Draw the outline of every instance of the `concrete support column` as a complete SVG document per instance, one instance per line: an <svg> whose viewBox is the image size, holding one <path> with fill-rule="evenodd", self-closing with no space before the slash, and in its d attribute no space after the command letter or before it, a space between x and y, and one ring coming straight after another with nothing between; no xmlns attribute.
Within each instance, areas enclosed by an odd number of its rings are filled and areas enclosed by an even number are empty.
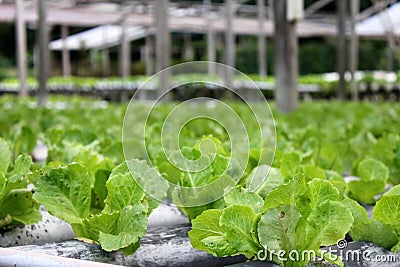
<svg viewBox="0 0 400 267"><path fill-rule="evenodd" d="M298 76L298 43L296 29L296 20L290 21L288 19L288 10L287 1L275 0L273 4L274 8L275 34L275 49L274 53L275 57L275 75L276 79L275 92L275 99L278 109L286 113L293 111L298 105L298 90L297 86Z"/></svg>
<svg viewBox="0 0 400 267"><path fill-rule="evenodd" d="M122 30L121 34L120 61L120 74L122 78L126 78L130 75L131 65L131 51L130 42L127 36L128 21L128 17L131 12L131 6L126 4L122 5L122 15L121 26Z"/></svg>
<svg viewBox="0 0 400 267"><path fill-rule="evenodd" d="M18 72L20 95L24 97L28 95L27 88L27 51L26 34L25 21L24 8L24 4L23 0L16 0L15 4L16 10L16 30L17 56Z"/></svg>
<svg viewBox="0 0 400 267"><path fill-rule="evenodd" d="M156 71L160 71L165 69L170 66L171 48L171 42L168 21L168 14L169 0L160 0L156 2L154 8L154 16L156 35ZM158 96L163 95L169 87L170 81L170 74L168 71L164 71L160 78L158 89ZM170 100L168 95L163 98L163 100Z"/></svg>
<svg viewBox="0 0 400 267"><path fill-rule="evenodd" d="M339 99L344 100L346 97L346 88L345 75L347 63L347 49L346 30L347 4L347 0L336 0L337 10L338 15L337 28L338 35L337 38L337 68L339 75L339 84L338 91L337 95Z"/></svg>
<svg viewBox="0 0 400 267"><path fill-rule="evenodd" d="M356 31L357 18L359 11L360 5L360 1L358 0L351 0L351 24L352 32L351 30L350 51L350 60L351 82L351 88L352 100L358 100L358 93L357 82L355 78L355 72L357 71L358 67L358 50L359 42L358 37Z"/></svg>
<svg viewBox="0 0 400 267"><path fill-rule="evenodd" d="M258 55L259 71L259 75L264 78L267 74L266 59L266 36L264 27L265 19L265 1L263 0L257 0L258 12Z"/></svg>
<svg viewBox="0 0 400 267"><path fill-rule="evenodd" d="M49 68L50 60L49 62L48 41L49 37L48 36L49 33L46 21L47 19L47 0L38 0L38 27L37 31L38 53L38 86L39 84L38 93L38 97L39 105L45 105L47 98L47 82L49 74Z"/></svg>
<svg viewBox="0 0 400 267"><path fill-rule="evenodd" d="M63 72L63 76L66 77L71 76L71 69L70 56L66 41L67 38L69 34L68 31L68 26L66 25L62 25L61 27L62 47L62 60Z"/></svg>
<svg viewBox="0 0 400 267"><path fill-rule="evenodd" d="M235 35L233 30L233 26L234 8L235 0L225 0L225 45L226 51L225 58L225 62L228 66L235 67ZM231 69L227 69L226 77L225 78L226 86L229 88L233 89L233 72Z"/></svg>
<svg viewBox="0 0 400 267"><path fill-rule="evenodd" d="M192 61L194 58L194 50L191 44L191 35L189 33L185 33L184 36L184 46L183 50L184 55L183 56L185 61Z"/></svg>
<svg viewBox="0 0 400 267"><path fill-rule="evenodd" d="M153 41L154 43L153 36L149 33L148 33L145 39L145 57L146 71L146 75L149 76L153 75L154 71L154 67L153 52Z"/></svg>

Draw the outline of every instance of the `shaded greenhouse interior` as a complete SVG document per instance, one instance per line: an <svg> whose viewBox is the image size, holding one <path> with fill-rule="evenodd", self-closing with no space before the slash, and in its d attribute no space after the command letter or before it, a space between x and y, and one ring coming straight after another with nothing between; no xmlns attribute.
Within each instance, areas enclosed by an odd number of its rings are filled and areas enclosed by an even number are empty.
<svg viewBox="0 0 400 267"><path fill-rule="evenodd" d="M372 203L391 189L393 171L399 163L400 139L397 133L398 109L396 103L400 98L400 78L388 63L388 71L359 72L359 42L365 40L386 45L388 62L398 55L400 20L400 3L391 0L377 1L360 12L359 2L350 0L349 5L340 0L317 0L304 7L301 1L259 1L227 0L222 3L204 2L144 1L0 0L0 23L15 23L18 82L0 83L0 105L5 108L0 120L4 123L0 143L13 164L19 150L41 165L27 168L34 168L33 180L43 179L42 187L50 181L49 168L57 174L85 159L80 171L105 161L101 174L94 173L93 183L104 187L100 193L87 189L90 212L81 218L82 225L97 216L121 216L121 209L109 215L112 199L107 203L104 189L109 178L134 176L128 166L124 175L118 168L125 163L124 138L119 120L124 117L123 129L134 129L129 135L134 156L146 154L148 158L134 158L139 170L148 175L159 172L160 177L185 178L175 165L159 154L155 135L163 130L164 124L175 104L196 98L204 98L207 114L216 113L216 107L220 100L230 100L242 115L243 121L251 123L253 117L244 112L249 104L268 106L274 128L258 127L267 133L268 141L258 146L258 135L252 135L251 165L247 178L259 167L269 175L271 168L278 173L276 186L285 185L280 169L286 159L288 176L300 185L309 186L313 179L329 185L329 190L336 192L329 201L345 208L348 226L353 215L340 201L352 194L354 202L366 213L366 229L373 229ZM192 210L163 203L152 214L145 190L135 183L133 187L141 198L138 204L142 230L134 241L117 249L105 249L98 233L88 231L83 239L73 240L76 222L68 223L51 216L42 208L43 220L33 225L19 225L9 230L0 230L0 246L9 248L0 248L0 264L52 266L56 260L61 264L80 265L103 266L114 264L134 266L277 266L270 262L250 261L239 253L224 257L217 257L197 248L189 237L195 225L188 222L201 214L196 208ZM337 67L336 72L327 71L320 75L321 80L302 83L298 68L299 42L316 39L328 42L337 50L336 58L325 52L318 54ZM193 147L185 146L190 152L202 154L200 143L213 134L220 137L218 151L223 159L232 151L225 139L226 129L216 120L207 125L195 124L182 126L192 141L197 140ZM353 233L345 232L335 246L315 246L326 250L335 249L345 241L344 251L387 256L399 261L399 253L388 251L399 239L392 225L385 225L392 230L389 247L361 241L353 242ZM154 99L162 100L160 113L154 113L143 151L136 147L142 144L137 130L142 126L134 120L126 124L125 118L129 117L124 109L129 100L138 100L139 105L131 117L136 120ZM378 180L386 186L366 204L361 200L364 196L354 187L350 193L348 184L362 183L364 178L374 180L377 175L372 167L362 174L358 168L369 164L384 169ZM253 38L248 48L256 57L258 75L242 77L243 73L209 62L220 61L229 66L238 68L247 62L237 62L238 46L246 42L247 38ZM71 76L81 55L88 56L93 64L81 66L90 72L93 65L101 65L102 78L79 79ZM252 213L260 216L249 232L252 241L265 248L257 232L261 215L270 210ZM344 260L345 266L398 266L394 263L371 265L368 261ZM198 57L209 60L193 67L176 64L178 53L187 63ZM132 47L145 75L133 77ZM141 169L144 159L150 159L147 144L153 149L151 157L159 161L157 166ZM299 197L304 208L311 202L311 189ZM194 36L206 41L200 54L194 47ZM316 258L308 266L333 266L326 261ZM63 77L50 77L56 63L60 65ZM213 202L208 208L223 212L229 205L227 200L222 208ZM187 114L199 112L201 105L193 101ZM18 179L10 174L18 169L12 166L2 179ZM77 179L88 184L89 173L81 172ZM45 198L45 193L29 188L29 194ZM299 104L310 105L299 114L294 112ZM36 43L30 43L27 33L36 33ZM59 37L49 41L52 28L57 30ZM322 7L335 4L335 12L327 12ZM181 68L180 72L163 72L171 66ZM272 109L263 101L275 99ZM129 256L121 253L132 249L137 252ZM228 242L224 231L218 240ZM371 235L374 240L385 243L378 235ZM207 175L214 179L216 171L212 169ZM311 56L318 47L309 46ZM305 208L299 216L310 216ZM273 149L269 150L263 145L273 143ZM277 166L272 166L276 156L280 161ZM287 215L278 210L279 220ZM282 139L275 145L275 138L279 134ZM38 97L37 103L25 96ZM365 101L340 102L336 99ZM222 118L230 115L218 110ZM14 147L8 152L7 141ZM33 69L28 68L27 61L32 62ZM118 73L118 77L110 78L111 73ZM222 227L218 216L215 224ZM108 230L107 235L120 235ZM256 208L266 208L258 202ZM231 121L232 129L239 126ZM161 71L157 78L151 75ZM269 50L275 58L267 56ZM212 133L203 133L204 128Z"/></svg>

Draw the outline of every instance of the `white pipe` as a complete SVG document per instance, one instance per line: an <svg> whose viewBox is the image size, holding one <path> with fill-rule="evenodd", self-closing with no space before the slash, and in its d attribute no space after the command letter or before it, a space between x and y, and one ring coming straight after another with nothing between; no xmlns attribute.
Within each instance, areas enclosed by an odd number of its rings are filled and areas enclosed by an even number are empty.
<svg viewBox="0 0 400 267"><path fill-rule="evenodd" d="M116 267L117 265L108 264L95 262L76 259L60 257L38 253L34 253L10 248L0 248L0 266L9 267L7 266L22 267L28 266L35 267L83 267L81 266L90 267Z"/></svg>

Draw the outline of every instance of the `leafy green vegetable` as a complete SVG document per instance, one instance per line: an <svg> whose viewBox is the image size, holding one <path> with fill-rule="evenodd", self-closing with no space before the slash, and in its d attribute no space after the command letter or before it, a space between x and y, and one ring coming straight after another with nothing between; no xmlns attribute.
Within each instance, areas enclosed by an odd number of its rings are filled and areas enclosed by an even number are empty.
<svg viewBox="0 0 400 267"><path fill-rule="evenodd" d="M361 206L358 202L352 199L346 198L342 200L342 204L344 204L351 212L354 219L353 228L358 226L360 224L367 224L371 221L370 220L369 216L365 208Z"/></svg>
<svg viewBox="0 0 400 267"><path fill-rule="evenodd" d="M7 170L10 163L11 153L9 149L8 143L3 139L0 138L0 172L4 173L3 174L7 173Z"/></svg>
<svg viewBox="0 0 400 267"><path fill-rule="evenodd" d="M317 253L321 245L325 246L334 244L343 237L349 230L353 222L353 218L349 209L339 202L342 197L334 186L330 182L316 178L304 185L304 176L297 176L290 182L279 187L266 197L265 203L269 203L271 199L274 204L265 206L266 210L260 221L258 231L260 242L264 243L264 248L268 249L272 246L277 254L279 250L289 251L294 249L300 253L303 251L313 251ZM289 266L305 266L310 259L305 258L304 261L294 262L289 261L283 264ZM284 199L277 202L276 200L279 195ZM294 185L300 185L300 190Z"/></svg>
<svg viewBox="0 0 400 267"><path fill-rule="evenodd" d="M36 144L37 138L36 134L33 131L30 127L26 126L23 126L17 130L13 144L14 144L13 151L14 155L19 155L23 153L30 153L34 148Z"/></svg>
<svg viewBox="0 0 400 267"><path fill-rule="evenodd" d="M307 223L306 231L307 247L316 250L321 246L328 246L336 243L345 236L345 235L350 229L354 220L349 209L339 202L328 200L323 202L315 208L307 219L308 225Z"/></svg>
<svg viewBox="0 0 400 267"><path fill-rule="evenodd" d="M367 223L361 223L356 226L354 226L351 232L351 236L353 240L358 241L362 240L372 242L376 244L385 248L390 249L398 242L398 236L392 226L389 225L377 220L372 221Z"/></svg>
<svg viewBox="0 0 400 267"><path fill-rule="evenodd" d="M125 206L122 210L111 214L111 216L102 216L98 217L98 221L102 221L102 218L104 218L102 227L101 228L97 226L96 221L94 222L89 219L88 225L99 231L99 236L98 240L100 244L102 244L103 250L110 251L116 250L130 246L138 247L140 238L146 234L147 215L147 209L141 204L139 203L134 206L130 205Z"/></svg>
<svg viewBox="0 0 400 267"><path fill-rule="evenodd" d="M316 166L310 165L306 165L302 166L302 172L306 175L307 179L307 180L311 180L314 178L326 179L326 175L324 170L321 168Z"/></svg>
<svg viewBox="0 0 400 267"><path fill-rule="evenodd" d="M265 165L260 165L253 169L251 173L248 176L246 180L246 187L251 191L255 192L262 197L264 197L274 189L283 183L283 178L280 173L279 169Z"/></svg>
<svg viewBox="0 0 400 267"><path fill-rule="evenodd" d="M142 190L132 178L130 173L126 173L122 174L113 172L110 177L106 184L108 192L107 198L105 200L106 210L122 210L126 206L130 205L134 205L141 201L144 198L145 194Z"/></svg>
<svg viewBox="0 0 400 267"><path fill-rule="evenodd" d="M375 202L375 198L374 197L378 194L383 192L386 186L386 183L389 177L389 169L381 162L377 160L373 159L366 159L359 163L357 170L360 180L352 181L348 184L350 195L354 199L367 204L371 204Z"/></svg>
<svg viewBox="0 0 400 267"><path fill-rule="evenodd" d="M241 187L242 186L237 186L224 196L224 199L227 206L239 205L244 206L248 206L252 208L255 213L261 213L264 205L264 200L257 194L253 192L251 192L246 189Z"/></svg>
<svg viewBox="0 0 400 267"><path fill-rule="evenodd" d="M291 179L288 183L279 186L266 195L263 209L259 209L263 199L255 193L237 187L224 196L226 207L221 210L209 210L204 212L192 221L192 229L189 234L193 247L207 251L215 255L224 256L242 254L251 259L259 256L259 252L265 250L274 261L285 266L305 266L311 259L312 255L320 255L320 246L328 246L336 243L345 236L352 226L354 220L351 210L341 203L343 196L330 181L315 178L307 183L305 176L300 174ZM284 261L280 261L281 251L287 254L291 251L297 251L301 256L303 252L313 251L308 258L291 259L286 257ZM335 262L328 255L324 255L328 261ZM344 265L339 260L334 263Z"/></svg>
<svg viewBox="0 0 400 267"><path fill-rule="evenodd" d="M203 149L202 154L199 149L199 144L202 144L205 136L192 147L182 147L182 153L185 158L180 157L181 151L176 151L172 153L172 161L183 168L180 172L180 179L178 184L185 189L179 190L175 190L172 194L172 198L175 204L188 216L189 220L196 218L202 212L207 209L217 209L221 208L223 204L222 197L227 186L233 187L241 179L240 167L236 160L230 157L229 153L225 151L220 141L213 138L216 145L216 154L212 153L207 153L207 149ZM189 162L193 162L198 159L195 166L188 166ZM191 168L200 169L195 171L190 171ZM207 166L201 169L200 166Z"/></svg>
<svg viewBox="0 0 400 267"><path fill-rule="evenodd" d="M355 218L355 222L350 233L352 238L355 240L363 240L371 242L394 251L398 251L399 248L398 243L400 236L400 211L399 207L400 203L400 186L396 186L383 195L381 199L377 201L376 205L373 210L373 219L371 222L364 208L354 201L347 200L345 204L352 210L353 217Z"/></svg>
<svg viewBox="0 0 400 267"><path fill-rule="evenodd" d="M37 184L37 189L34 195L34 199L43 204L50 213L66 221L71 224L75 233L79 237L88 238L100 243L103 249L111 251L120 249L127 254L133 253L139 246L139 241L146 233L147 218L151 209L155 207L156 202L147 195L131 175L126 164L122 164L114 168L105 182L105 173L96 176L96 181L91 185L89 173L85 167L76 163L68 165L56 167L40 178ZM156 171L148 166L144 161L133 160L126 163L136 170L133 175L137 179L144 182L153 183L153 179L146 180L143 175L151 174L156 176ZM168 186L165 180L156 185L159 197L165 197ZM101 211L99 203L92 201L92 194L103 197L105 205ZM155 185L146 185L145 189L151 188Z"/></svg>
<svg viewBox="0 0 400 267"><path fill-rule="evenodd" d="M67 166L53 169L47 174L40 178L37 184L37 188L34 197L36 201L43 204L49 212L55 216L72 224L83 224L83 219L88 217L90 213L90 200L91 188L87 170L79 164L72 164Z"/></svg>
<svg viewBox="0 0 400 267"><path fill-rule="evenodd" d="M382 197L376 204L373 211L373 218L380 221L385 223L391 226L395 229L398 234L400 234L400 185L394 187L382 196Z"/></svg>
<svg viewBox="0 0 400 267"><path fill-rule="evenodd" d="M227 240L234 249L245 255L249 258L254 255L258 252L260 248L257 242L253 238L252 234L256 232L256 228L254 222L256 218L256 214L252 208L253 207L247 206L234 205L228 207L223 210L219 221L220 225L224 227L226 235Z"/></svg>
<svg viewBox="0 0 400 267"><path fill-rule="evenodd" d="M341 163L339 158L340 148L337 144L329 143L322 145L319 151L318 156L318 164L321 168L330 170L334 170L338 172L342 172L343 170L343 164Z"/></svg>
<svg viewBox="0 0 400 267"><path fill-rule="evenodd" d="M207 251L215 256L223 257L237 254L237 250L232 247L228 241L226 235L224 227L220 223L220 218L222 214L222 211L214 209L210 209L205 211L200 215L195 218L192 222L192 230L188 233L192 246L195 248Z"/></svg>
<svg viewBox="0 0 400 267"><path fill-rule="evenodd" d="M253 239L257 244L259 234L257 225L263 215L283 207L291 211L295 208L301 216L296 227L297 240L303 240L306 245L307 229L311 229L308 220L319 208L325 202L341 203L350 210L354 220L350 233L355 238L368 238L389 248L393 241L393 230L398 236L397 196L396 189L378 199L388 181L395 186L400 182L400 106L396 103L382 102L378 103L366 102L352 103L312 101L302 103L297 111L287 115L277 112L275 106L270 105L275 117L277 138L275 160L271 163L273 149L262 143L248 112L242 103L232 103L232 109L245 121L250 147L249 162L240 178L235 166L224 172L231 157L239 159L242 155L232 154L230 139L226 131L216 123L205 120L195 120L185 125L179 136L179 148L187 158L198 158L202 154L211 165L199 172L183 172L174 166L160 151L160 135L163 122L175 104L165 103L154 109L148 120L149 130L146 139L146 151L138 148L133 154L140 159L147 159L147 152L152 162L167 180L175 184L189 186L193 189L179 192L169 192L174 200L194 222L208 209L226 209L232 206L250 207L255 214ZM159 200L166 196L166 186L154 168L149 170L146 162L136 163L129 167L135 179L129 180L128 167L113 168L125 161L122 149L121 131L126 105L73 97L50 96L48 106L38 107L33 99L23 99L2 95L0 104L0 226L11 227L17 224L34 222L38 217L37 205L26 188L28 183L34 183L40 192L35 180L42 176L61 173L58 169L68 168L72 162L78 162L86 171L79 179L89 179L80 184L91 187L84 194L84 206L75 209L77 201L67 198L62 198L70 209L64 213L83 223L74 223L74 229L78 234L98 241L101 231L104 245L108 249L125 246L122 250L131 253L138 245L135 237L126 235L123 228L113 228L107 220L117 222L124 213L141 210L140 204L148 215L159 202L143 194L143 190ZM247 251L236 251L227 239L225 227L220 226L219 219L215 218L222 234L202 237L196 246L202 245L216 255L231 255L244 253L249 256ZM32 164L29 155L20 153L30 153L39 138L49 149L46 162ZM230 193L224 198L199 207L184 207L184 203L195 203L198 199L207 200L210 194L222 194L228 183ZM66 80L57 78L53 82L69 83L92 88L97 81L92 79L78 79L74 77ZM344 194L360 202L373 203L378 200L372 221L368 217L364 208L348 198L343 199ZM347 188L342 175L348 173L359 176L360 180L350 182ZM117 192L138 192L135 196L117 198ZM188 111L192 114L201 113L207 106L200 105ZM62 189L55 181L46 187L56 186L49 196ZM330 203L332 211L344 210L342 206ZM82 207L90 214L85 218L79 218ZM209 190L203 190L198 186L214 184ZM258 203L261 198L265 202L261 212ZM167 136L168 142L177 141L175 137ZM88 227L89 220L101 218ZM140 223L146 219L137 212ZM121 243L124 238L131 241L128 245ZM69 182L75 183L73 178L62 178ZM376 235L368 235L365 231L375 231ZM247 188L233 188L237 183ZM132 144L135 148L139 142L133 139ZM143 233L139 230L134 235L139 237ZM396 244L391 250L397 250L400 246ZM125 187L118 182L129 182ZM134 116L146 116L139 112ZM100 226L94 231L94 223ZM218 114L218 108L211 111ZM212 184L218 180L225 182ZM105 82L116 82L112 79ZM74 187L67 190L78 190Z"/></svg>
<svg viewBox="0 0 400 267"><path fill-rule="evenodd" d="M28 181L27 175L29 173L32 162L31 158L26 155L19 155L13 163L11 157L11 153L5 140L0 137L0 228L7 227L11 227L20 224L24 224L29 225L37 222L41 219L41 215L38 209L39 205L32 199L32 190L27 189ZM14 164L12 169L9 164Z"/></svg>
<svg viewBox="0 0 400 267"><path fill-rule="evenodd" d="M294 152L289 152L291 153L285 153L282 158L281 160L280 167L280 171L283 176L287 180L294 176L298 173L300 164L301 162L301 157L298 153Z"/></svg>
<svg viewBox="0 0 400 267"><path fill-rule="evenodd" d="M308 182L308 186L310 203L311 208L313 209L319 206L323 202L328 200L339 201L340 198L338 190L333 186L331 182L325 180L317 179L313 179L312 181Z"/></svg>
<svg viewBox="0 0 400 267"><path fill-rule="evenodd" d="M265 197L264 206L264 211L281 206L290 206L295 204L297 200L304 192L307 189L304 177L300 175L293 178L289 183L281 185L272 191Z"/></svg>
<svg viewBox="0 0 400 267"><path fill-rule="evenodd" d="M288 251L296 249L300 251L301 247L298 246L299 243L297 239L296 228L301 218L301 214L300 213L295 206L281 206L269 210L261 216L261 219L258 225L258 233L260 242L264 248L268 249L269 251L273 251L277 252L282 250L284 251Z"/></svg>

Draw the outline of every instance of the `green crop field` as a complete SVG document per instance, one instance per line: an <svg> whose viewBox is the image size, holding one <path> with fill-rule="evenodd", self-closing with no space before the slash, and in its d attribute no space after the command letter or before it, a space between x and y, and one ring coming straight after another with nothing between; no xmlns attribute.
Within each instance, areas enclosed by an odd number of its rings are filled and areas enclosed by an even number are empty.
<svg viewBox="0 0 400 267"><path fill-rule="evenodd" d="M236 149L230 139L236 133L227 131L232 125L223 127L214 121L203 118L192 120L181 129L177 137L179 149L186 158L200 164L199 158L209 159L209 165L195 172L186 171L177 167L172 159L165 155L161 141L163 124L177 103L163 103L156 107L146 121L145 147L135 146L135 136L131 137L135 158L125 161L123 147L122 130L127 105L82 98L51 97L45 107L39 107L34 100L3 96L0 100L0 216L0 227L5 229L22 224L31 224L40 220L39 205L44 205L49 212L71 224L76 236L96 241L107 251L120 250L127 254L134 253L146 231L147 217L162 199L170 198L188 217L193 225L189 235L193 247L220 257L241 254L254 260L260 250L312 251L321 256L320 247L335 244L349 234L353 240L367 240L394 251L399 251L400 221L400 149L400 107L399 103L341 102L303 102L296 111L288 115L278 112L271 103L274 121L268 122L271 127L275 124L276 132L266 137L275 142L262 142L245 103L230 103L231 108L245 124L249 146ZM224 196L201 206L185 206L185 202L206 195L202 187L213 183L221 176L227 182L212 189ZM287 266L304 266L310 260L281 262L272 252L269 259ZM47 156L42 162L34 149L40 143L47 145ZM184 111L200 113L211 108L206 105L199 105L194 108L189 107ZM193 189L189 195L173 190L172 184ZM231 163L244 159L243 173L234 170L239 166ZM371 219L364 208L366 204L375 205ZM213 149L203 146L206 141L213 143ZM341 265L325 254L324 259ZM223 111L216 108L213 112L222 116ZM27 189L27 184L33 184L35 189ZM137 103L139 109L147 103ZM141 142L139 134L136 142Z"/></svg>

